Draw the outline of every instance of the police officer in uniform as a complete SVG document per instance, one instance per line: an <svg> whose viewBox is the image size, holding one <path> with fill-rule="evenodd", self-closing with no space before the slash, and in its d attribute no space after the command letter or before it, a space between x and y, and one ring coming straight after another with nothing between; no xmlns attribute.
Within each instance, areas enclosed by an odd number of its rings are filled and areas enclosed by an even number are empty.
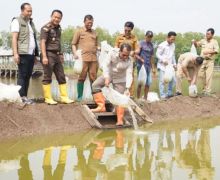
<svg viewBox="0 0 220 180"><path fill-rule="evenodd" d="M61 29L60 25L59 25L63 15L61 11L59 10L53 10L51 16L51 21L45 25L41 28L41 33L40 37L41 41L40 40L41 52L42 52L41 57L44 73L43 84L43 88L45 100L46 103L49 104L53 105L58 103L52 99L51 91L52 73L54 72L57 80L59 84L60 94L60 99L61 103L72 103L73 101L68 98L67 93L67 88L64 71L62 64L64 60L63 54L61 51Z"/></svg>

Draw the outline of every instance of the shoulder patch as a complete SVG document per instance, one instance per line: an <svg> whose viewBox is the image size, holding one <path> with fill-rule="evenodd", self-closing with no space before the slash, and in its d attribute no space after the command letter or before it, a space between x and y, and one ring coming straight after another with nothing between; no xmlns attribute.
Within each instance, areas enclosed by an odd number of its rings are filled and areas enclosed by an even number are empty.
<svg viewBox="0 0 220 180"><path fill-rule="evenodd" d="M45 27L42 29L45 30L47 33L49 30L49 29Z"/></svg>

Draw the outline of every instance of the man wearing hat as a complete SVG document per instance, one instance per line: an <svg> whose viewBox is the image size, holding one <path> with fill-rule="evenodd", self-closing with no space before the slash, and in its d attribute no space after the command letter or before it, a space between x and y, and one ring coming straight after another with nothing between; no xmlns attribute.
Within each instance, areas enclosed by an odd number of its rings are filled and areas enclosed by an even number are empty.
<svg viewBox="0 0 220 180"><path fill-rule="evenodd" d="M151 82L152 82L151 75L151 70L152 68L152 72L155 74L154 59L154 48L152 43L153 33L152 31L147 31L145 35L145 40L142 40L139 45L140 49L139 53L140 54L136 55L137 61L137 69L138 75L141 68L143 64L146 70L147 78L145 85L144 93L144 97L147 101L147 96ZM139 84L137 90L137 98L140 98L141 92L141 84Z"/></svg>

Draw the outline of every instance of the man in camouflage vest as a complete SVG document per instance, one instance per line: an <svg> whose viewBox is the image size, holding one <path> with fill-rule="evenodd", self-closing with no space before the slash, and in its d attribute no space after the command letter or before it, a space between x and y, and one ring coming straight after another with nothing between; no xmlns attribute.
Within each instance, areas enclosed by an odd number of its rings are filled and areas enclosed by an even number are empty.
<svg viewBox="0 0 220 180"><path fill-rule="evenodd" d="M36 39L36 33L37 33L33 22L31 17L32 13L32 8L30 4L28 3L23 3L21 6L21 14L19 17L13 18L11 25L12 39L12 46L14 59L18 66L18 77L17 84L21 86L19 93L24 103L31 104L33 103L33 101L27 98L28 89L29 85L29 81L32 74L34 63L36 59L37 56L39 55L38 50Z"/></svg>

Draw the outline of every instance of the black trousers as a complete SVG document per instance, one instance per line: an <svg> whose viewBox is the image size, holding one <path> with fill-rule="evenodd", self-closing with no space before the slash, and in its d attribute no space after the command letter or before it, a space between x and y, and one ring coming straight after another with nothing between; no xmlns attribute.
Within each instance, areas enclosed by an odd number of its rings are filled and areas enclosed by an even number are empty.
<svg viewBox="0 0 220 180"><path fill-rule="evenodd" d="M34 55L20 55L20 63L18 65L18 77L17 84L21 86L21 89L19 91L20 96L23 97L23 96L27 96L29 84L29 81L31 77L33 71L34 61Z"/></svg>

